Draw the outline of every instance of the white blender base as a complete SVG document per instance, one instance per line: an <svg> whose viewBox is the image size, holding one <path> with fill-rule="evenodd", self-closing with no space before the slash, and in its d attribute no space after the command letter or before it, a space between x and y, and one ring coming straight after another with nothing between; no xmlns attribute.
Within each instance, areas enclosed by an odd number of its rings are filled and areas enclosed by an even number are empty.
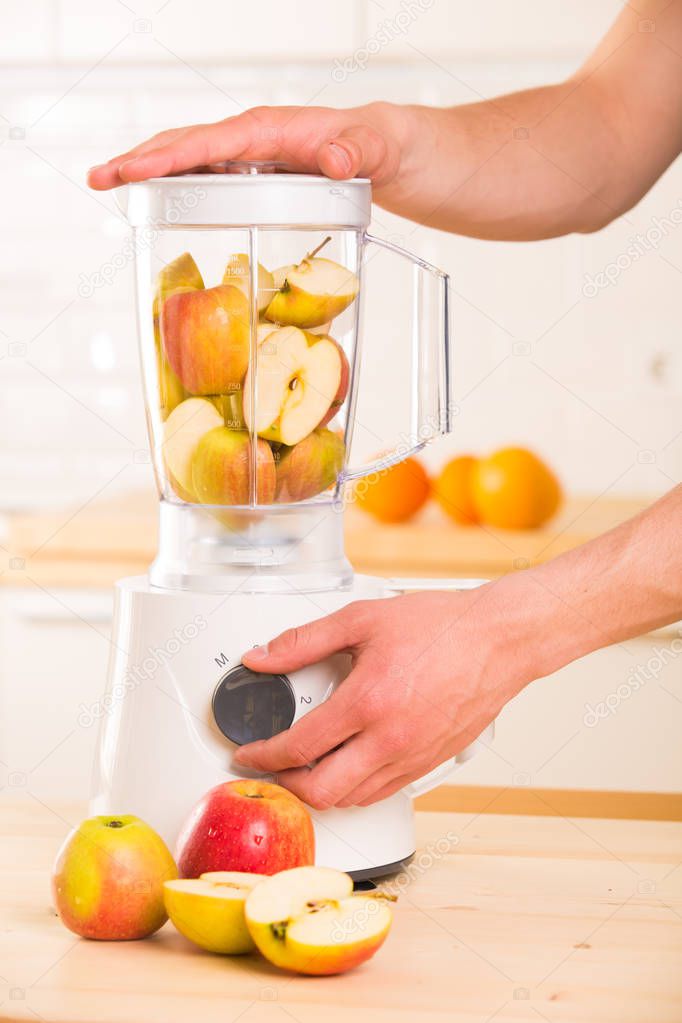
<svg viewBox="0 0 682 1023"><path fill-rule="evenodd" d="M268 594L266 599L253 594L207 594L151 588L147 577L134 577L117 582L112 649L107 694L96 712L102 718L91 812L95 814L133 813L155 828L173 851L180 828L195 803L210 788L248 773L242 767L232 768L232 754L237 747L221 733L212 715L211 702L216 685L250 647L265 643L279 632L329 613L354 600L387 595L384 580L356 576L352 589L342 592ZM316 837L316 863L351 872L356 879L379 876L397 869L415 853L413 801L406 790L371 806L312 811ZM297 700L294 720L327 698L334 687L351 670L348 656L339 655L288 676Z"/></svg>

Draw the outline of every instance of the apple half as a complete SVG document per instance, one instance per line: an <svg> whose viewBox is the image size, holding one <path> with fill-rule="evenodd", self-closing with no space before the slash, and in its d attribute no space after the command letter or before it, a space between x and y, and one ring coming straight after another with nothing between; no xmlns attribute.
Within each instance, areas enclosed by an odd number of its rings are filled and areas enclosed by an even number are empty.
<svg viewBox="0 0 682 1023"><path fill-rule="evenodd" d="M235 286L241 290L248 299L250 294L250 263L249 256L243 253L237 253L230 256L223 275L222 284ZM258 262L257 304L259 313L263 312L270 303L276 290L273 275L262 264Z"/></svg>
<svg viewBox="0 0 682 1023"><path fill-rule="evenodd" d="M300 973L314 975L327 975L345 972L370 958L383 943L391 926L392 913L385 899L381 897L353 894L353 882L349 875L330 868L320 867L297 867L266 878L250 892L246 900L245 913L247 927L258 949L274 965Z"/></svg>
<svg viewBox="0 0 682 1023"><path fill-rule="evenodd" d="M263 875L236 871L207 873L196 879L183 879L166 882L164 886L164 902L167 914L178 931L186 938L207 951L223 954L244 954L253 950L255 946L245 922L244 908L247 897L256 885L263 881Z"/></svg>
<svg viewBox="0 0 682 1023"><path fill-rule="evenodd" d="M217 427L223 426L224 421L223 416L213 402L204 398L192 397L180 402L170 413L164 423L162 451L166 468L172 479L178 483L182 492L189 495L194 493L192 478L192 460L199 441L207 433Z"/></svg>
<svg viewBox="0 0 682 1023"><path fill-rule="evenodd" d="M359 280L356 274L334 261L321 257L307 257L297 264L281 267L273 272L274 286L278 289L265 311L266 318L279 324L308 328L318 327L332 320L347 308L355 299L359 290Z"/></svg>
<svg viewBox="0 0 682 1023"><path fill-rule="evenodd" d="M255 413L253 408L252 383L253 367L249 366L244 383L244 415L247 426L267 440L293 446L315 429L325 417L336 399L342 382L343 364L339 346L331 339L310 334L295 327L284 327L271 332L258 347L255 384Z"/></svg>

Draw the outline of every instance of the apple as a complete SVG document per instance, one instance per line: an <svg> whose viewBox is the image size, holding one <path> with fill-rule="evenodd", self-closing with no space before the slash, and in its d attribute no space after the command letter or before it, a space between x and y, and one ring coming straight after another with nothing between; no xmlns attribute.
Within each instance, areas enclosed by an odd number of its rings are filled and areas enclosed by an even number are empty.
<svg viewBox="0 0 682 1023"><path fill-rule="evenodd" d="M240 779L219 785L208 791L194 808L181 831L177 846L178 867L181 878L195 878L207 872L220 871L243 871L248 873L271 874L284 869L314 863L314 834L312 820L304 804L295 795L278 785L259 780Z"/></svg>
<svg viewBox="0 0 682 1023"><path fill-rule="evenodd" d="M224 425L234 430L242 430L246 429L243 413L243 397L241 389L226 394L211 396L209 399L219 412L223 420Z"/></svg>
<svg viewBox="0 0 682 1023"><path fill-rule="evenodd" d="M250 295L250 263L248 255L241 253L230 255L222 280L223 285L232 285L240 289L248 299ZM258 263L257 307L259 314L263 312L269 304L275 291L273 275L260 263Z"/></svg>
<svg viewBox="0 0 682 1023"><path fill-rule="evenodd" d="M334 261L321 257L307 256L298 264L282 267L273 272L274 285L278 289L265 311L266 319L282 325L291 325L303 328L318 327L335 318L349 306L358 294L359 280L355 274Z"/></svg>
<svg viewBox="0 0 682 1023"><path fill-rule="evenodd" d="M160 347L157 351L157 364L159 395L159 405L162 420L166 420L170 413L188 396L180 381L169 365Z"/></svg>
<svg viewBox="0 0 682 1023"><path fill-rule="evenodd" d="M197 879L180 879L167 881L164 885L164 901L167 914L177 930L192 942L210 952L225 954L245 954L256 948L245 923L244 907L247 896L254 887L263 880L263 874L235 872L207 872Z"/></svg>
<svg viewBox="0 0 682 1023"><path fill-rule="evenodd" d="M283 446L275 453L277 476L276 501L283 503L306 500L325 490L335 482L343 466L345 447L343 439L337 434L327 429L316 429L292 448Z"/></svg>
<svg viewBox="0 0 682 1023"><path fill-rule="evenodd" d="M338 393L342 378L343 366L339 346L329 338L312 335L294 327L283 327L272 332L259 347L256 369L255 416L252 407L252 366L248 370L244 384L244 414L247 425L265 439L291 446L296 444L316 428L327 414Z"/></svg>
<svg viewBox="0 0 682 1023"><path fill-rule="evenodd" d="M204 435L218 427L222 427L224 422L222 415L213 403L206 398L187 398L174 408L164 423L162 451L167 470L183 491L193 493L192 470L192 458L199 442Z"/></svg>
<svg viewBox="0 0 682 1023"><path fill-rule="evenodd" d="M192 489L202 503L213 505L246 505L251 503L253 474L251 441L248 432L236 430L220 425L210 430L201 437L192 456ZM256 499L258 504L270 504L274 500L276 483L275 459L269 446L264 440L256 439Z"/></svg>
<svg viewBox="0 0 682 1023"><path fill-rule="evenodd" d="M221 285L210 289L176 292L164 301L161 313L161 334L163 347L171 367L187 391L194 395L211 395L231 392L239 388L248 368L250 352L250 328L249 305L244 293L232 285Z"/></svg>
<svg viewBox="0 0 682 1023"><path fill-rule="evenodd" d="M332 338L327 338L335 344L339 352L341 359L341 377L338 389L327 412L319 424L322 427L326 426L334 417L347 397L350 383L350 364L345 352L339 343Z"/></svg>
<svg viewBox="0 0 682 1023"><path fill-rule="evenodd" d="M67 836L57 856L52 875L52 888L54 904L62 923L73 932L83 937L102 940L127 940L145 938L163 925L167 918L163 900L163 883L177 877L177 870L171 854L161 838L146 823L132 815L116 816L98 816L85 820Z"/></svg>
<svg viewBox="0 0 682 1023"><path fill-rule="evenodd" d="M246 900L245 912L246 924L258 949L274 965L300 973L314 975L327 975L345 972L370 958L384 942L392 922L392 912L383 896L353 895L353 882L349 875L330 868L305 866L284 871L265 879L251 891Z"/></svg>
<svg viewBox="0 0 682 1023"><path fill-rule="evenodd" d="M166 298L178 291L192 291L204 288L204 283L200 272L193 258L189 253L185 252L162 268L157 277L155 293L153 301L153 316L156 323L158 319L161 307Z"/></svg>

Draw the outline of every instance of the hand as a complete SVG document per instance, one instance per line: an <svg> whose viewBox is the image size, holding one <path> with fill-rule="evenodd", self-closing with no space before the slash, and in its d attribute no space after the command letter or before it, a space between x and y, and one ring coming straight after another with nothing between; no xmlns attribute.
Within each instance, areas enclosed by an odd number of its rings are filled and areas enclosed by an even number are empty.
<svg viewBox="0 0 682 1023"><path fill-rule="evenodd" d="M258 107L216 123L167 130L89 172L88 181L92 188L104 190L126 183L217 165L226 160L280 160L291 171L326 175L334 180L362 176L370 177L378 193L395 181L404 162L404 157L413 147L413 139L406 145L409 108L376 102L363 107L345 110L317 107Z"/></svg>
<svg viewBox="0 0 682 1023"><path fill-rule="evenodd" d="M266 646L245 653L243 663L257 672L291 672L343 650L352 654L352 670L328 701L273 738L244 746L235 754L238 764L277 775L279 781L315 808L371 804L390 795L454 755L472 742L533 675L526 663L525 625L510 627L507 619L525 605L516 577L464 592L429 592L353 603L336 613L282 634Z"/></svg>

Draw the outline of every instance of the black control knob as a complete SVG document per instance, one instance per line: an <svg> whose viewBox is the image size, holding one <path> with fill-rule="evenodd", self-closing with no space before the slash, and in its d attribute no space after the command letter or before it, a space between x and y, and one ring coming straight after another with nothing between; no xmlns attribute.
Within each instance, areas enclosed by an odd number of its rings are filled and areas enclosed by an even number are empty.
<svg viewBox="0 0 682 1023"><path fill-rule="evenodd" d="M239 746L257 740L269 738L290 727L295 716L295 698L291 684L285 675L253 672L241 665L229 671L220 681L213 694L212 705L213 714L219 729L229 739Z"/></svg>

